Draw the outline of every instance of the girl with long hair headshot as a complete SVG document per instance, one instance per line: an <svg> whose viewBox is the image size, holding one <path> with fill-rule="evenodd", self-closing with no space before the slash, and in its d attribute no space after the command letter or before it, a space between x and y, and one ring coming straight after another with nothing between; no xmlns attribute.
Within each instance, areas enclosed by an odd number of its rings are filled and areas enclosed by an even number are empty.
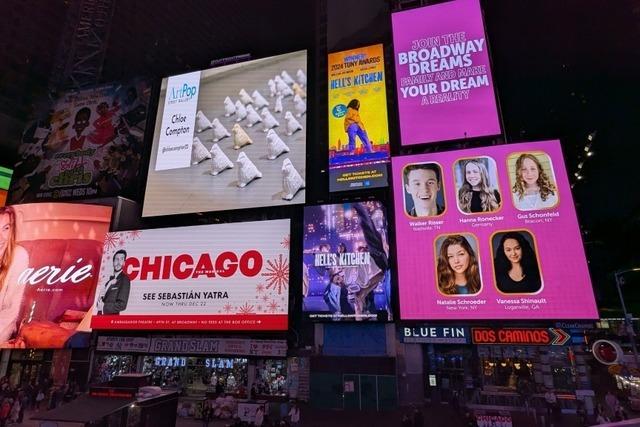
<svg viewBox="0 0 640 427"><path fill-rule="evenodd" d="M469 159L462 164L463 183L458 192L458 204L461 210L466 213L470 213L493 212L499 210L501 203L501 197L497 189L491 185L488 170L484 163L479 159Z"/></svg>
<svg viewBox="0 0 640 427"><path fill-rule="evenodd" d="M0 207L0 343L4 343L13 337L18 327L18 317L21 306L24 288L18 281L20 274L28 267L29 259L27 251L16 243L16 214L14 208L10 207Z"/></svg>
<svg viewBox="0 0 640 427"><path fill-rule="evenodd" d="M515 165L515 178L512 190L514 194L514 203L517 209L525 211L551 208L557 204L558 200L557 191L556 187L544 169L540 161L534 154L528 153L523 153L518 158Z"/></svg>
<svg viewBox="0 0 640 427"><path fill-rule="evenodd" d="M511 231L503 234L497 247L494 261L494 265L497 288L504 293L533 293L538 292L541 288L542 284L540 272L535 252L528 240L523 234L527 232L519 232Z"/></svg>
<svg viewBox="0 0 640 427"><path fill-rule="evenodd" d="M470 295L479 293L481 288L480 272L476 255L467 238L461 235L449 235L443 241L440 248L437 263L437 268L438 286L441 292L446 295Z"/></svg>

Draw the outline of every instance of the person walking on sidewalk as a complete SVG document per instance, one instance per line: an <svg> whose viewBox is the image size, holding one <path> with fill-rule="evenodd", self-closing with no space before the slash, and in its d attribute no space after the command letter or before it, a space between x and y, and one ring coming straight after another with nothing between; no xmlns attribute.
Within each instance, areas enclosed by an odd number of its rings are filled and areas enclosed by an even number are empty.
<svg viewBox="0 0 640 427"><path fill-rule="evenodd" d="M289 417L290 426L293 427L298 427L300 422L300 409L297 404L298 403L294 402L290 410L288 415Z"/></svg>

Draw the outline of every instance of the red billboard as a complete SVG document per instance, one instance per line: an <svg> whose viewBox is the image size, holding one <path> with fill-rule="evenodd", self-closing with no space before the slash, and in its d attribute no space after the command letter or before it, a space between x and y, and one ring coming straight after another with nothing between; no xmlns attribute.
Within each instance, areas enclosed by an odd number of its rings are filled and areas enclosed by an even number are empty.
<svg viewBox="0 0 640 427"><path fill-rule="evenodd" d="M42 203L11 206L0 208L0 348L58 348L87 346L88 342L88 329L102 252L102 243L109 228L111 213L111 207L54 203Z"/></svg>
<svg viewBox="0 0 640 427"><path fill-rule="evenodd" d="M109 233L105 240L103 257L91 326L96 329L231 330L287 330L289 271L289 244L290 220L277 220L209 225Z"/></svg>

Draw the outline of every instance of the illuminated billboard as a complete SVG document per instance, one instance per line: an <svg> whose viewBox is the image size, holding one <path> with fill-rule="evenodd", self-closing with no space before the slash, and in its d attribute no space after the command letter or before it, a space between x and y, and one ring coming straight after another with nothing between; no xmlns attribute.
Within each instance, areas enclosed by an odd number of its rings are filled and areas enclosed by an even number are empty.
<svg viewBox="0 0 640 427"><path fill-rule="evenodd" d="M322 321L363 320L392 320L389 251L387 232L387 216L385 208L382 203L375 201L313 206L305 207L304 216L303 255L303 310L309 319Z"/></svg>
<svg viewBox="0 0 640 427"><path fill-rule="evenodd" d="M144 150L144 136L147 120L147 112L151 90L150 84L142 79L126 82L116 82L78 91L72 91L65 93L53 102L48 115L32 122L23 133L9 196L10 204L45 201L94 198L127 195L137 191L141 163Z"/></svg>
<svg viewBox="0 0 640 427"><path fill-rule="evenodd" d="M395 58L396 81L402 145L409 145L495 135L501 133L488 50L479 0L455 0L392 14L393 38Z"/></svg>
<svg viewBox="0 0 640 427"><path fill-rule="evenodd" d="M329 87L328 91L329 158L330 191L340 191L387 186L387 164L389 160L389 139L383 44L328 54Z"/></svg>
<svg viewBox="0 0 640 427"><path fill-rule="evenodd" d="M0 208L0 226L2 230L0 241L1 265L8 265L7 269L0 266L0 348L59 348L88 346L89 326L104 238L109 228L111 217L111 207L55 203L34 204L16 205Z"/></svg>
<svg viewBox="0 0 640 427"><path fill-rule="evenodd" d="M306 50L164 78L162 83L154 133L142 217L283 205L300 204L305 202L307 76L307 55Z"/></svg>
<svg viewBox="0 0 640 427"><path fill-rule="evenodd" d="M580 233L559 140L530 143L512 144L449 152L398 157L392 160L397 243L400 311L403 320L446 319L591 319L598 316Z"/></svg>
<svg viewBox="0 0 640 427"><path fill-rule="evenodd" d="M278 330L287 329L289 274L289 246L290 220L277 220L182 227L109 233L105 240L103 257L91 326L96 329Z"/></svg>

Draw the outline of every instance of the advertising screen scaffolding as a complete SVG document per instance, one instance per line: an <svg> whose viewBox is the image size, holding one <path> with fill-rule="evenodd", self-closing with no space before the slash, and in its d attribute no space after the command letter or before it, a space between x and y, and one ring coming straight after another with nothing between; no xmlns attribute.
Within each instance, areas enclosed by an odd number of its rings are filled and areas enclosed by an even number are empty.
<svg viewBox="0 0 640 427"><path fill-rule="evenodd" d="M449 152L398 157L392 160L401 318L405 320L461 319L596 319L598 315L559 140L530 143L512 144Z"/></svg>
<svg viewBox="0 0 640 427"><path fill-rule="evenodd" d="M500 126L487 46L479 0L454 0L429 6L396 13L392 17L397 93L402 145L408 145L462 139L500 134Z"/></svg>
<svg viewBox="0 0 640 427"><path fill-rule="evenodd" d="M305 50L291 53L208 69L170 77L163 79L160 94L143 208L143 217L199 212L215 211L305 203L307 76L307 54Z"/></svg>
<svg viewBox="0 0 640 427"><path fill-rule="evenodd" d="M222 224L109 233L104 241L104 251L91 326L96 329L153 329L224 330L287 330L289 275L289 246L290 220L278 220Z"/></svg>

